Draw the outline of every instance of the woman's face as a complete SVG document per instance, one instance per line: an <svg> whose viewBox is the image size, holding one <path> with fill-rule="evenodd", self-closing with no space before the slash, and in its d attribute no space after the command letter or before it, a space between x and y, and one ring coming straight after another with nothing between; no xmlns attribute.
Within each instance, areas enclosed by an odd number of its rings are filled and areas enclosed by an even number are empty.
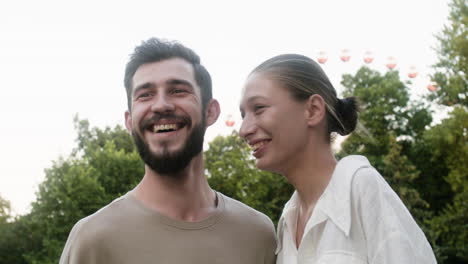
<svg viewBox="0 0 468 264"><path fill-rule="evenodd" d="M308 127L306 122L307 110L307 103L294 100L288 90L269 78L267 74L255 73L248 78L243 91L240 107L240 109L243 120L240 130L240 136L243 137L252 148L253 154L257 160L256 165L261 169L285 174L291 167L296 165L296 161L301 158L301 154L306 148L308 137Z"/></svg>

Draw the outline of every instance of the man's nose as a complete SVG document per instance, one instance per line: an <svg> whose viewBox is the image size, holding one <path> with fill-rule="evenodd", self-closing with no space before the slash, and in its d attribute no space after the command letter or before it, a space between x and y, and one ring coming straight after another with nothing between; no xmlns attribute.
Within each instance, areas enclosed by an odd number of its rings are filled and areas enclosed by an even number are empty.
<svg viewBox="0 0 468 264"><path fill-rule="evenodd" d="M172 101L167 95L163 94L158 94L152 103L151 108L152 111L155 112L161 112L161 113L165 112L169 112L174 111L175 107L174 103Z"/></svg>

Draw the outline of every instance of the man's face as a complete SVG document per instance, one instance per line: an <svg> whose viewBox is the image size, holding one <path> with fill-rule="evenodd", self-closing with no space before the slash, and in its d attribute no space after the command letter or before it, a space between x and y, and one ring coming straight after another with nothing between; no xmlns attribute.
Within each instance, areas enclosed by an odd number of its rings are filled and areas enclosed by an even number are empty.
<svg viewBox="0 0 468 264"><path fill-rule="evenodd" d="M167 175L176 174L185 168L193 158L202 151L204 133L206 126L205 118L202 112L202 103L200 89L195 81L193 68L191 64L182 59L173 58L158 62L143 64L138 68L133 77L132 103L131 112L126 112L125 116L127 129L132 133L140 155L144 161L151 169L160 174Z"/></svg>

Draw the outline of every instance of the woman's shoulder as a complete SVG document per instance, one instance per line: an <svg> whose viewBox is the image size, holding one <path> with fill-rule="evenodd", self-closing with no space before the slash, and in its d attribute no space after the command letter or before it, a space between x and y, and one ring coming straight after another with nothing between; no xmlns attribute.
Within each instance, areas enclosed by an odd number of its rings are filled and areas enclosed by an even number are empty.
<svg viewBox="0 0 468 264"><path fill-rule="evenodd" d="M342 171L346 173L351 174L351 191L353 194L353 196L358 195L358 196L365 195L367 196L370 193L378 193L378 192L391 190L391 188L380 173L373 167L369 161L365 156L355 155L350 155L352 156L347 156L340 160L337 166Z"/></svg>
<svg viewBox="0 0 468 264"><path fill-rule="evenodd" d="M368 163L368 166L361 166L355 171L351 180L351 199L357 203L354 204L368 205L374 208L379 208L383 209L388 208L393 208L390 210L406 208L399 196L377 169L376 169Z"/></svg>
<svg viewBox="0 0 468 264"><path fill-rule="evenodd" d="M351 185L355 188L357 186L364 187L370 185L380 184L383 178L379 172L373 167L369 161L365 156L357 155L351 155L343 158L338 162L336 167L335 172L339 177L344 177L351 181Z"/></svg>

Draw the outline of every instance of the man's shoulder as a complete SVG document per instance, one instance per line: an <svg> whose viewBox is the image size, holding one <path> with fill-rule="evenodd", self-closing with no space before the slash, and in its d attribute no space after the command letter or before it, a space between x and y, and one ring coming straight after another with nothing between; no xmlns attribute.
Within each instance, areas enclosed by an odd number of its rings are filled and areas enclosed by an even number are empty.
<svg viewBox="0 0 468 264"><path fill-rule="evenodd" d="M72 254L77 259L85 258L92 256L92 252L99 252L108 245L109 241L113 241L118 234L126 220L124 219L127 214L128 216L129 205L127 201L127 195L118 198L89 216L83 218L74 225L69 235L61 257L60 263L69 263Z"/></svg>
<svg viewBox="0 0 468 264"><path fill-rule="evenodd" d="M223 194L220 194L222 198L223 198L225 202L226 212L231 218L239 221L246 222L253 224L259 224L263 225L268 228L272 227L274 229L273 223L269 217L263 213L237 200L227 196Z"/></svg>
<svg viewBox="0 0 468 264"><path fill-rule="evenodd" d="M83 218L77 222L73 228L75 232L79 233L81 237L88 235L95 236L96 234L108 231L113 228L118 221L117 220L123 216L127 215L124 211L128 210L127 199L127 194L116 199L111 202L94 213L90 215Z"/></svg>
<svg viewBox="0 0 468 264"><path fill-rule="evenodd" d="M271 250L274 254L274 250L276 247L276 240L275 229L272 220L267 215L239 201L221 194L222 199L224 199L225 203L224 217L220 224L224 229L234 233L238 237L242 237L248 240L252 243L261 245L262 250Z"/></svg>

